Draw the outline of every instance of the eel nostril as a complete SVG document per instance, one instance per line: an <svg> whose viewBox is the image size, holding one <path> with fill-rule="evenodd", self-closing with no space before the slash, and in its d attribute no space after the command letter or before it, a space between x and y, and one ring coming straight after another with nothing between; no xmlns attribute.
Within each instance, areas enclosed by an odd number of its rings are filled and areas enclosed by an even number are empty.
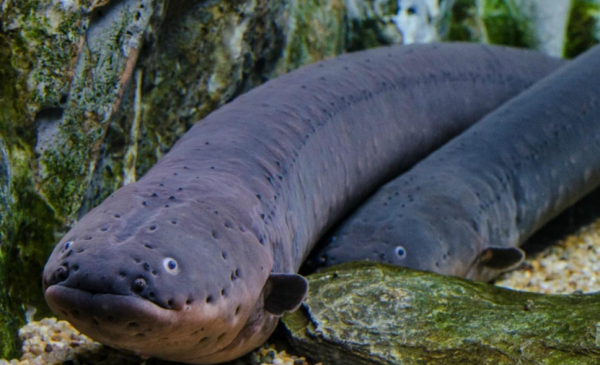
<svg viewBox="0 0 600 365"><path fill-rule="evenodd" d="M51 284L56 284L64 281L68 278L69 274L69 271L67 266L66 265L62 265L58 267L54 273L53 281L55 281Z"/></svg>
<svg viewBox="0 0 600 365"><path fill-rule="evenodd" d="M134 280L131 287L132 291L138 294L140 294L146 287L146 281L142 278L136 278L138 279Z"/></svg>

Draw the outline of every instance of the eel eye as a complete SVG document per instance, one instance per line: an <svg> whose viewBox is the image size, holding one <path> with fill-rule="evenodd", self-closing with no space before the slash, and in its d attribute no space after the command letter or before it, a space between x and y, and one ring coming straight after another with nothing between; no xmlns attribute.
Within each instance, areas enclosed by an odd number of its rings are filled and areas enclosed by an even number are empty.
<svg viewBox="0 0 600 365"><path fill-rule="evenodd" d="M72 243L73 242L69 241L65 243L64 246L63 251L65 251L69 249L72 245Z"/></svg>
<svg viewBox="0 0 600 365"><path fill-rule="evenodd" d="M395 249L395 253L398 258L403 259L406 257L406 251L404 247L402 246L397 246Z"/></svg>
<svg viewBox="0 0 600 365"><path fill-rule="evenodd" d="M179 271L178 263L175 259L168 257L163 260L163 265L166 271L171 274L174 275L178 273Z"/></svg>

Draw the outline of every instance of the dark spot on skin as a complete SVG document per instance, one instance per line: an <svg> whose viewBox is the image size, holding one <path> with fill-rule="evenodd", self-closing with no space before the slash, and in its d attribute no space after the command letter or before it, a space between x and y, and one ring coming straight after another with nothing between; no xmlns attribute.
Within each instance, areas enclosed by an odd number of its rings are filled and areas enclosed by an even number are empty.
<svg viewBox="0 0 600 365"><path fill-rule="evenodd" d="M155 193L154 193L150 196L155 197L159 196Z"/></svg>
<svg viewBox="0 0 600 365"><path fill-rule="evenodd" d="M186 300L186 305L191 305L193 303L193 299L190 299Z"/></svg>
<svg viewBox="0 0 600 365"><path fill-rule="evenodd" d="M214 239L218 239L218 232L214 231L213 232L212 230L211 235Z"/></svg>
<svg viewBox="0 0 600 365"><path fill-rule="evenodd" d="M240 306L237 306L235 310L235 315L237 316L238 315L240 310Z"/></svg>
<svg viewBox="0 0 600 365"><path fill-rule="evenodd" d="M72 266L72 270L76 272L77 271L79 270L79 265L75 264L73 265Z"/></svg>
<svg viewBox="0 0 600 365"><path fill-rule="evenodd" d="M206 297L206 302L207 304L212 302L213 301L213 297L210 295Z"/></svg>
<svg viewBox="0 0 600 365"><path fill-rule="evenodd" d="M169 208L169 205L167 204L163 207L168 208Z"/></svg>
<svg viewBox="0 0 600 365"><path fill-rule="evenodd" d="M155 225L153 225L148 228L150 229L148 230L153 231L157 229L157 226Z"/></svg>
<svg viewBox="0 0 600 365"><path fill-rule="evenodd" d="M225 297L227 294L226 290L225 289L224 287L221 291L221 296Z"/></svg>
<svg viewBox="0 0 600 365"><path fill-rule="evenodd" d="M160 183L159 186L164 187L164 183Z"/></svg>
<svg viewBox="0 0 600 365"><path fill-rule="evenodd" d="M183 189L184 188L180 187L179 186L178 191L182 191Z"/></svg>
<svg viewBox="0 0 600 365"><path fill-rule="evenodd" d="M154 247L150 246L152 245L146 244L144 246L149 249L154 249Z"/></svg>
<svg viewBox="0 0 600 365"><path fill-rule="evenodd" d="M65 281L68 277L69 276L68 263L65 263L57 268L54 274L54 283L57 283Z"/></svg>
<svg viewBox="0 0 600 365"><path fill-rule="evenodd" d="M150 271L151 267L150 266L146 261L143 265L144 270L149 271Z"/></svg>
<svg viewBox="0 0 600 365"><path fill-rule="evenodd" d="M113 217L118 218L122 217L118 214L114 214Z"/></svg>
<svg viewBox="0 0 600 365"><path fill-rule="evenodd" d="M226 260L227 260L227 253L224 251L223 250L221 254L223 259Z"/></svg>
<svg viewBox="0 0 600 365"><path fill-rule="evenodd" d="M110 228L106 227L102 227L100 230L104 232L105 232Z"/></svg>
<svg viewBox="0 0 600 365"><path fill-rule="evenodd" d="M171 196L170 195L169 200L175 200L176 199L175 196Z"/></svg>
<svg viewBox="0 0 600 365"><path fill-rule="evenodd" d="M174 220L170 222L174 225L178 224L177 223L177 222L178 221Z"/></svg>
<svg viewBox="0 0 600 365"><path fill-rule="evenodd" d="M222 333L222 334L218 336L217 341L220 341L226 334L227 333Z"/></svg>
<svg viewBox="0 0 600 365"><path fill-rule="evenodd" d="M234 273L237 278L241 277L240 276L240 272L241 272L239 268L237 269L236 269Z"/></svg>
<svg viewBox="0 0 600 365"><path fill-rule="evenodd" d="M153 292L151 292L148 294L149 298L153 298L151 299L155 298L155 293Z"/></svg>
<svg viewBox="0 0 600 365"><path fill-rule="evenodd" d="M135 293L139 294L143 292L147 285L145 279L141 278L138 278L132 282L131 290Z"/></svg>
<svg viewBox="0 0 600 365"><path fill-rule="evenodd" d="M134 258L134 260L136 263L140 263L142 261L138 258Z"/></svg>
<svg viewBox="0 0 600 365"><path fill-rule="evenodd" d="M174 302L174 301L173 299L169 299L167 302L167 304L169 307L173 306Z"/></svg>
<svg viewBox="0 0 600 365"><path fill-rule="evenodd" d="M256 194L256 196L258 200L262 200L262 198L260 194Z"/></svg>
<svg viewBox="0 0 600 365"><path fill-rule="evenodd" d="M208 337L205 337L201 338L198 342L199 344L206 341L207 339L208 341Z"/></svg>
<svg viewBox="0 0 600 365"><path fill-rule="evenodd" d="M143 201L142 204L143 206L147 206L147 202L145 201Z"/></svg>
<svg viewBox="0 0 600 365"><path fill-rule="evenodd" d="M126 277L126 273L124 272L119 272L119 274L118 274L120 278L124 278Z"/></svg>

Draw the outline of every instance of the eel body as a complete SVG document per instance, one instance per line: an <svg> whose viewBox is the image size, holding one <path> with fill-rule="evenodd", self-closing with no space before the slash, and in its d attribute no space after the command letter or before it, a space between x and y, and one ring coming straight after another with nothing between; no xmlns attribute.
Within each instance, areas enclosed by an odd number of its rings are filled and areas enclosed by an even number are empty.
<svg viewBox="0 0 600 365"><path fill-rule="evenodd" d="M596 46L569 65L553 73L491 113L478 123L418 163L410 170L382 187L331 235L330 242L317 255L321 265L330 265L350 261L366 259L406 266L410 268L482 280L491 280L502 271L519 263L523 255L518 247L543 225L597 187L600 182L600 47Z"/></svg>
<svg viewBox="0 0 600 365"><path fill-rule="evenodd" d="M442 44L382 48L343 56L311 65L280 77L241 96L199 122L138 182L124 186L82 218L60 241L48 261L43 274L45 296L52 310L89 336L109 346L147 356L198 364L222 362L239 356L261 345L273 330L280 315L297 308L305 296L308 284L296 271L320 236L368 194L489 112L563 64L565 62L529 51L474 44Z"/></svg>

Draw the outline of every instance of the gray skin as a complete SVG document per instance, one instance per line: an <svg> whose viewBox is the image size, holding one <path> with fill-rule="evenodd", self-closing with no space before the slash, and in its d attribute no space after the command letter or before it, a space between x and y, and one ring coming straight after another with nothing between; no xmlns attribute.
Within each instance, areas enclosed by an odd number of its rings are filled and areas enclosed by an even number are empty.
<svg viewBox="0 0 600 365"><path fill-rule="evenodd" d="M471 128L421 161L409 171L382 187L331 235L330 242L317 255L320 266L367 259L445 274L487 281L521 262L524 254L518 247L547 222L598 186L600 182L600 47L596 46L573 62L544 79L491 113Z"/></svg>
<svg viewBox="0 0 600 365"><path fill-rule="evenodd" d="M196 364L217 363L233 359L259 346L269 337L282 313L295 310L306 296L307 282L295 273L317 240L339 219L378 187L507 100L562 65L563 61L529 51L474 44L439 44L382 48L346 55L312 65L275 79L241 96L196 124L141 180L120 189L81 219L62 239L50 257L43 274L46 300L54 312L100 343L142 355Z"/></svg>

